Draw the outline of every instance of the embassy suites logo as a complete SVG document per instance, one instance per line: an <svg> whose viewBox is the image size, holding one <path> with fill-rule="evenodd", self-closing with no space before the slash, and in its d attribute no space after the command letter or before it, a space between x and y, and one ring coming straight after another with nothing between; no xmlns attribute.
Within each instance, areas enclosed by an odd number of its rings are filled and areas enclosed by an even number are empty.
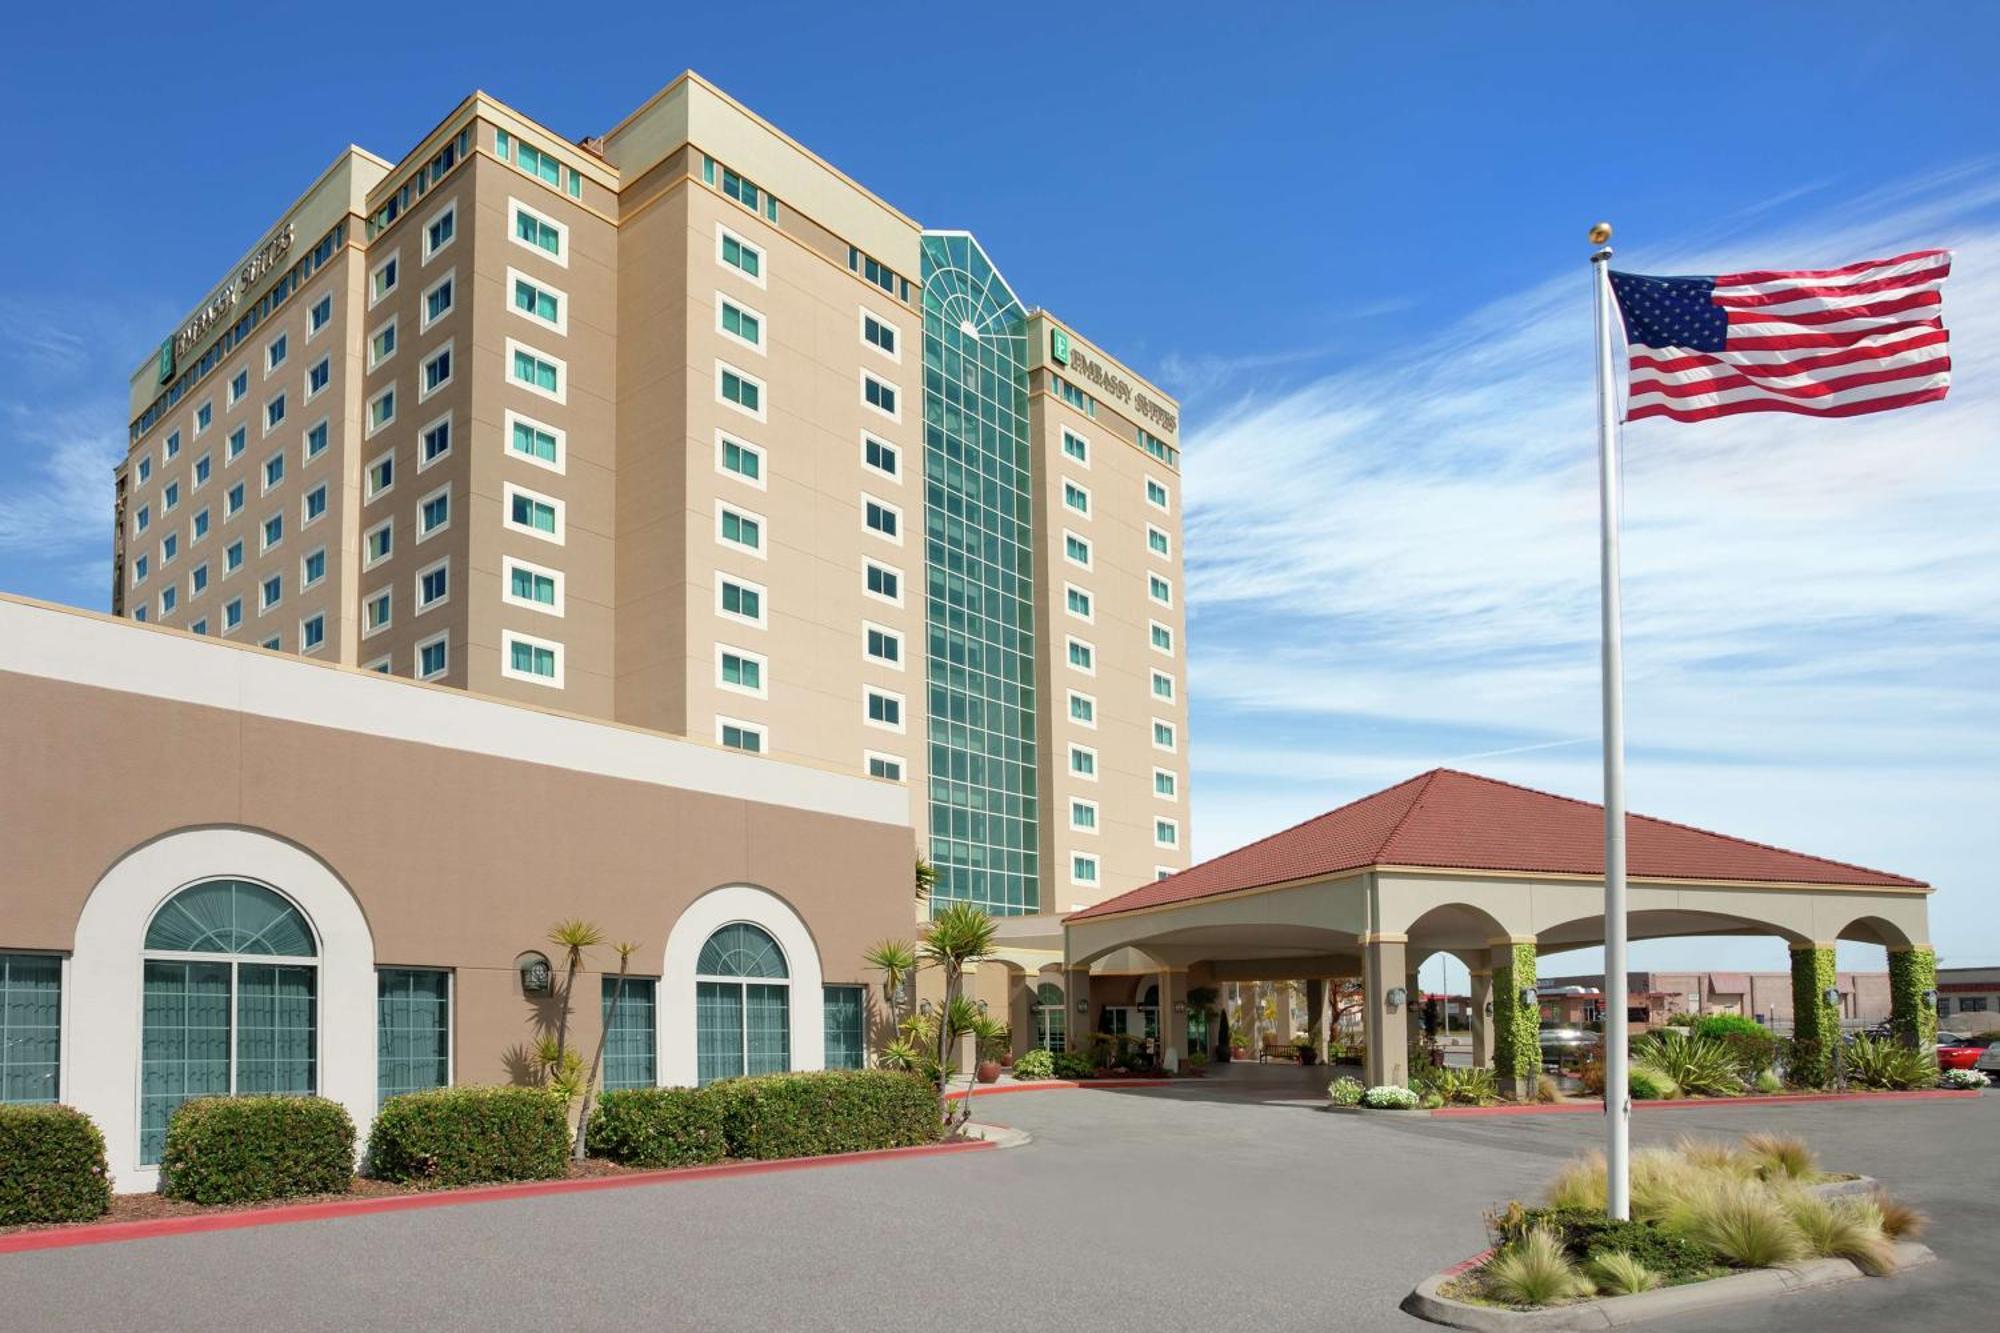
<svg viewBox="0 0 2000 1333"><path fill-rule="evenodd" d="M1079 349L1062 329L1050 328L1050 359L1068 369L1079 378L1086 380L1102 394L1130 407L1134 412L1170 432L1177 432L1179 419L1173 410L1151 398L1142 390L1135 390L1131 382L1103 363Z"/></svg>
<svg viewBox="0 0 2000 1333"><path fill-rule="evenodd" d="M220 320L234 309L253 286L269 274L294 243L295 225L288 220L283 227L254 252L235 276L221 287L195 313L179 332L161 345L158 363L158 378L163 384L171 379L178 363L194 347L199 344Z"/></svg>

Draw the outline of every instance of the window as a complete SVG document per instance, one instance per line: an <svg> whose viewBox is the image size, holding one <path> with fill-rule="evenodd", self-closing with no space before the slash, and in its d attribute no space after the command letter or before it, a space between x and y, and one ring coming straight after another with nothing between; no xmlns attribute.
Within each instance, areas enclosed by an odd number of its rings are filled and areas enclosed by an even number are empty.
<svg viewBox="0 0 2000 1333"><path fill-rule="evenodd" d="M696 962L696 1036L698 1083L704 1085L724 1078L782 1072L790 1068L790 1003L789 970L784 954L773 937L755 924L739 922L723 926L706 941Z"/></svg>
<svg viewBox="0 0 2000 1333"><path fill-rule="evenodd" d="M143 623L147 621L148 617L148 606L141 604L134 607L132 613L132 617L135 621Z"/></svg>
<svg viewBox="0 0 2000 1333"><path fill-rule="evenodd" d="M1155 601L1165 605L1172 605L1172 590L1169 581L1156 574L1149 574L1148 579L1149 596Z"/></svg>
<svg viewBox="0 0 2000 1333"><path fill-rule="evenodd" d="M234 598L225 604L223 610L223 621L225 633L238 628L242 622L243 606L241 598Z"/></svg>
<svg viewBox="0 0 2000 1333"><path fill-rule="evenodd" d="M416 580L416 609L419 614L448 600L450 585L448 560L442 560L418 572Z"/></svg>
<svg viewBox="0 0 2000 1333"><path fill-rule="evenodd" d="M718 227L718 261L725 266L735 269L751 279L760 287L765 284L762 273L763 259L762 250L726 229Z"/></svg>
<svg viewBox="0 0 2000 1333"><path fill-rule="evenodd" d="M553 498L520 488L510 483L505 486L508 525L516 530L559 544L563 542L562 517L562 503Z"/></svg>
<svg viewBox="0 0 2000 1333"><path fill-rule="evenodd" d="M1171 770L1156 768L1153 771L1153 783L1155 795L1168 800L1177 799L1177 775Z"/></svg>
<svg viewBox="0 0 2000 1333"><path fill-rule="evenodd" d="M1176 730L1173 724L1159 719L1154 719L1152 724L1153 742L1155 748L1171 751L1176 748Z"/></svg>
<svg viewBox="0 0 2000 1333"><path fill-rule="evenodd" d="M282 651L282 635L272 635L261 642L259 646L264 649L271 651Z"/></svg>
<svg viewBox="0 0 2000 1333"><path fill-rule="evenodd" d="M150 457L142 457L139 461L137 471L139 484L143 485L151 478L152 464Z"/></svg>
<svg viewBox="0 0 2000 1333"><path fill-rule="evenodd" d="M1067 641L1067 659L1070 666L1087 674L1095 675L1094 645L1070 636Z"/></svg>
<svg viewBox="0 0 2000 1333"><path fill-rule="evenodd" d="M898 447L865 434L862 438L864 465L886 476L894 478L900 476L900 452Z"/></svg>
<svg viewBox="0 0 2000 1333"><path fill-rule="evenodd" d="M1163 510L1168 508L1168 494L1164 485L1151 478L1147 478L1145 484L1145 490L1147 502Z"/></svg>
<svg viewBox="0 0 2000 1333"><path fill-rule="evenodd" d="M901 300L910 300L907 280L901 279L893 270L850 245L848 252L848 262L850 270L861 275L869 282L894 295L901 289Z"/></svg>
<svg viewBox="0 0 2000 1333"><path fill-rule="evenodd" d="M764 416L762 383L740 371L717 362L717 396L719 401L727 403L761 420Z"/></svg>
<svg viewBox="0 0 2000 1333"><path fill-rule="evenodd" d="M247 369L239 369L231 379L227 396L227 405L232 406L247 395L249 381Z"/></svg>
<svg viewBox="0 0 2000 1333"><path fill-rule="evenodd" d="M1155 698L1171 702L1175 695L1174 677L1156 670L1150 673L1152 693Z"/></svg>
<svg viewBox="0 0 2000 1333"><path fill-rule="evenodd" d="M863 341L894 359L899 359L897 328L864 309L861 313L861 335Z"/></svg>
<svg viewBox="0 0 2000 1333"><path fill-rule="evenodd" d="M870 595L900 606L902 602L900 590L900 572L890 567L864 560L864 590Z"/></svg>
<svg viewBox="0 0 2000 1333"><path fill-rule="evenodd" d="M903 661L903 637L900 632L864 621L864 655L867 659L900 669Z"/></svg>
<svg viewBox="0 0 2000 1333"><path fill-rule="evenodd" d="M1076 386L1061 377L1052 375L1051 379L1055 390L1065 403L1091 417L1095 416L1096 400Z"/></svg>
<svg viewBox="0 0 2000 1333"><path fill-rule="evenodd" d="M246 489L244 483L238 482L229 488L225 495L225 517L232 517L242 510L246 501Z"/></svg>
<svg viewBox="0 0 2000 1333"><path fill-rule="evenodd" d="M193 621L190 626L190 631L195 634L206 636L208 633L208 621L204 618Z"/></svg>
<svg viewBox="0 0 2000 1333"><path fill-rule="evenodd" d="M762 556L762 518L729 506L718 504L718 541Z"/></svg>
<svg viewBox="0 0 2000 1333"><path fill-rule="evenodd" d="M162 495L162 510L163 514L172 512L178 506L180 494L180 487L178 482L170 482L164 487Z"/></svg>
<svg viewBox="0 0 2000 1333"><path fill-rule="evenodd" d="M393 522L386 520L367 531L364 537L364 568L371 567L388 558L393 551Z"/></svg>
<svg viewBox="0 0 2000 1333"><path fill-rule="evenodd" d="M1155 818L1154 841L1156 847L1167 848L1176 848L1178 844L1178 821L1166 818Z"/></svg>
<svg viewBox="0 0 2000 1333"><path fill-rule="evenodd" d="M507 272L512 298L512 309L530 321L559 333L566 333L566 293L511 268Z"/></svg>
<svg viewBox="0 0 2000 1333"><path fill-rule="evenodd" d="M212 463L210 454L205 454L195 461L193 472L193 486L197 489L209 480L212 470Z"/></svg>
<svg viewBox="0 0 2000 1333"><path fill-rule="evenodd" d="M851 985L826 985L823 989L824 1068L829 1069L861 1069L865 1067L866 1057L864 1034L865 987Z"/></svg>
<svg viewBox="0 0 2000 1333"><path fill-rule="evenodd" d="M393 252L372 270L370 278L370 294L369 303L371 307L382 300L397 287L399 279L399 253Z"/></svg>
<svg viewBox="0 0 2000 1333"><path fill-rule="evenodd" d="M765 588L730 576L719 576L717 584L717 613L721 616L762 627L765 623L764 606Z"/></svg>
<svg viewBox="0 0 2000 1333"><path fill-rule="evenodd" d="M726 167L721 167L723 193L755 213L768 213L771 219L775 221L776 201L754 183Z"/></svg>
<svg viewBox="0 0 2000 1333"><path fill-rule="evenodd" d="M332 320L333 300L331 293L319 298L310 309L308 320L309 328L309 336L320 331Z"/></svg>
<svg viewBox="0 0 2000 1333"><path fill-rule="evenodd" d="M524 142L519 142L516 147L516 161L525 172L555 186L561 186L562 168L558 159L552 154L538 149Z"/></svg>
<svg viewBox="0 0 2000 1333"><path fill-rule="evenodd" d="M864 752L866 770L869 776L896 782L902 782L904 778L904 763L899 757L873 752Z"/></svg>
<svg viewBox="0 0 2000 1333"><path fill-rule="evenodd" d="M754 753L761 753L766 749L767 735L765 728L754 724L717 717L717 742L724 747Z"/></svg>
<svg viewBox="0 0 2000 1333"><path fill-rule="evenodd" d="M727 436L718 435L718 469L726 473L732 474L762 488L763 484L763 451L755 446L747 444Z"/></svg>
<svg viewBox="0 0 2000 1333"><path fill-rule="evenodd" d="M1063 489L1065 506L1077 513L1087 517L1090 511L1090 498L1087 490L1073 482L1065 481Z"/></svg>
<svg viewBox="0 0 2000 1333"><path fill-rule="evenodd" d="M194 514L191 524L191 539L197 541L206 536L210 528L210 511L205 508Z"/></svg>
<svg viewBox="0 0 2000 1333"><path fill-rule="evenodd" d="M198 437L212 425L213 415L212 401L204 401L196 410L194 417L194 434ZM171 436L168 442L172 452L167 455L171 458L178 450L178 436Z"/></svg>
<svg viewBox="0 0 2000 1333"><path fill-rule="evenodd" d="M307 589L317 584L325 577L327 566L326 550L322 547L306 555L301 562L301 590Z"/></svg>
<svg viewBox="0 0 2000 1333"><path fill-rule="evenodd" d="M224 556L225 574L233 573L243 565L245 552L243 542L239 539L226 546Z"/></svg>
<svg viewBox="0 0 2000 1333"><path fill-rule="evenodd" d="M395 470L393 453L385 453L370 463L365 476L365 499L372 500L392 489L395 481Z"/></svg>
<svg viewBox="0 0 2000 1333"><path fill-rule="evenodd" d="M1158 622L1149 622L1151 642L1154 649L1170 654L1174 651L1173 631L1168 627Z"/></svg>
<svg viewBox="0 0 2000 1333"><path fill-rule="evenodd" d="M761 350L763 346L762 334L763 320L761 315L726 298L717 297L717 326L719 332L747 346Z"/></svg>
<svg viewBox="0 0 2000 1333"><path fill-rule="evenodd" d="M864 495L864 524L867 529L897 544L901 545L900 512L896 507Z"/></svg>
<svg viewBox="0 0 2000 1333"><path fill-rule="evenodd" d="M156 912L144 935L140 1092L140 1162L149 1165L160 1161L171 1111L194 1096L228 1094L317 1093L318 979L316 936L309 921L287 899L262 886L224 878L185 887Z"/></svg>
<svg viewBox="0 0 2000 1333"><path fill-rule="evenodd" d="M531 564L506 556L503 560L503 600L512 604L554 615L561 615L563 611L563 578L561 572Z"/></svg>
<svg viewBox="0 0 2000 1333"><path fill-rule="evenodd" d="M384 1102L400 1094L449 1086L452 1080L450 1035L451 973L432 969L379 969L377 973L378 1061L378 1100Z"/></svg>
<svg viewBox="0 0 2000 1333"><path fill-rule="evenodd" d="M515 383L537 394L561 402L566 400L565 363L508 339L509 377Z"/></svg>
<svg viewBox="0 0 2000 1333"><path fill-rule="evenodd" d="M1096 802L1079 799L1072 799L1070 805L1069 826L1072 831L1085 832L1096 832L1098 827L1098 807Z"/></svg>
<svg viewBox="0 0 2000 1333"><path fill-rule="evenodd" d="M1065 559L1087 570L1092 567L1092 551L1088 540L1074 533L1065 532L1064 537Z"/></svg>
<svg viewBox="0 0 2000 1333"><path fill-rule="evenodd" d="M1178 449L1158 437L1153 435L1142 426L1135 427L1139 445L1150 455L1170 465L1178 466Z"/></svg>
<svg viewBox="0 0 2000 1333"><path fill-rule="evenodd" d="M309 653L323 645L325 638L325 620L324 613L317 613L302 620L300 626L299 652Z"/></svg>
<svg viewBox="0 0 2000 1333"><path fill-rule="evenodd" d="M150 507L142 505L136 512L134 521L135 533L142 534L150 527L151 515Z"/></svg>
<svg viewBox="0 0 2000 1333"><path fill-rule="evenodd" d="M1064 428L1062 432L1062 451L1067 457L1089 467L1088 443L1086 439Z"/></svg>
<svg viewBox="0 0 2000 1333"><path fill-rule="evenodd" d="M759 655L724 646L718 645L716 681L720 688L767 698L764 680L765 659Z"/></svg>
<svg viewBox="0 0 2000 1333"><path fill-rule="evenodd" d="M602 978L602 1018L604 1035L603 1084L604 1091L657 1086L657 984L656 980L607 975Z"/></svg>
<svg viewBox="0 0 2000 1333"><path fill-rule="evenodd" d="M391 385L383 390L371 400L368 409L368 422L367 433L371 436L394 422L397 408L395 387Z"/></svg>
<svg viewBox="0 0 2000 1333"><path fill-rule="evenodd" d="M264 430L266 434L283 422L287 411L285 395L279 394L265 405Z"/></svg>
<svg viewBox="0 0 2000 1333"><path fill-rule="evenodd" d="M169 584L161 588L159 596L159 612L162 617L172 614L177 607L178 597L178 586Z"/></svg>
<svg viewBox="0 0 2000 1333"><path fill-rule="evenodd" d="M424 429L420 435L419 464L420 471L447 455L451 448L451 420L448 414Z"/></svg>
<svg viewBox="0 0 2000 1333"><path fill-rule="evenodd" d="M1069 770L1073 775L1090 780L1096 780L1096 751L1089 747L1072 744L1069 747Z"/></svg>
<svg viewBox="0 0 2000 1333"><path fill-rule="evenodd" d="M1070 614L1088 622L1093 621L1093 607L1091 595L1085 590L1073 585L1065 585L1066 597L1066 610Z"/></svg>
<svg viewBox="0 0 2000 1333"><path fill-rule="evenodd" d="M1095 700L1093 696L1074 690L1067 691L1069 717L1080 725L1089 728L1095 729Z"/></svg>
<svg viewBox="0 0 2000 1333"><path fill-rule="evenodd" d="M502 675L517 679L557 687L562 685L562 645L507 631L503 633Z"/></svg>
<svg viewBox="0 0 2000 1333"><path fill-rule="evenodd" d="M281 334L266 347L266 375L275 370L288 358L288 338Z"/></svg>
<svg viewBox="0 0 2000 1333"><path fill-rule="evenodd" d="M416 675L419 680L431 680L443 676L448 668L449 656L447 635L440 634L417 644L416 652Z"/></svg>
<svg viewBox="0 0 2000 1333"><path fill-rule="evenodd" d="M508 412L506 419L508 449L512 456L561 473L565 466L565 432L539 422Z"/></svg>
<svg viewBox="0 0 2000 1333"><path fill-rule="evenodd" d="M451 311L455 303L455 271L447 273L426 289L423 299L423 311L419 331L428 329Z"/></svg>
<svg viewBox="0 0 2000 1333"><path fill-rule="evenodd" d="M162 538L160 550L160 562L162 566L171 563L178 555L179 543L178 534L170 533Z"/></svg>
<svg viewBox="0 0 2000 1333"><path fill-rule="evenodd" d="M1085 853L1072 853L1071 882L1076 885L1085 886L1094 886L1098 881L1099 864L1097 856Z"/></svg>
<svg viewBox="0 0 2000 1333"><path fill-rule="evenodd" d="M448 384L452 375L452 345L448 342L424 360L421 373L420 400L429 396Z"/></svg>
<svg viewBox="0 0 2000 1333"><path fill-rule="evenodd" d="M232 462L244 453L247 445L247 433L244 427L239 426L230 432L227 438L226 461Z"/></svg>
<svg viewBox="0 0 2000 1333"><path fill-rule="evenodd" d="M363 601L363 634L370 635L390 627L393 622L393 605L392 588L383 588L370 594Z"/></svg>
<svg viewBox="0 0 2000 1333"><path fill-rule="evenodd" d="M1148 523L1147 528L1147 541L1149 550L1153 553L1165 557L1171 557L1170 540L1166 532Z"/></svg>
<svg viewBox="0 0 2000 1333"><path fill-rule="evenodd" d="M137 555L133 564L133 577L132 581L134 586L142 582L148 577L149 563L148 557L144 555Z"/></svg>
<svg viewBox="0 0 2000 1333"><path fill-rule="evenodd" d="M308 369L306 396L309 401L325 389L330 381L330 358L323 357Z"/></svg>
<svg viewBox="0 0 2000 1333"><path fill-rule="evenodd" d="M325 515L328 505L328 488L324 482L306 492L302 504L303 524L309 524Z"/></svg>
<svg viewBox="0 0 2000 1333"><path fill-rule="evenodd" d="M426 261L450 244L455 238L455 224L456 208L455 201L432 215L425 227L424 238L424 257Z"/></svg>
<svg viewBox="0 0 2000 1333"><path fill-rule="evenodd" d="M863 401L870 407L894 419L900 419L897 392L895 387L864 371L861 376Z"/></svg>
<svg viewBox="0 0 2000 1333"><path fill-rule="evenodd" d="M563 266L567 265L567 228L530 210L518 201L510 199L510 234L515 243L538 253Z"/></svg>
<svg viewBox="0 0 2000 1333"><path fill-rule="evenodd" d="M267 492L283 480L285 469L284 455L281 451L270 456L264 464L262 490Z"/></svg>
<svg viewBox="0 0 2000 1333"><path fill-rule="evenodd" d="M1037 987L1034 1013L1036 1046L1052 1053L1063 1053L1066 1049L1066 1006L1064 993L1058 985L1044 982Z"/></svg>
<svg viewBox="0 0 2000 1333"><path fill-rule="evenodd" d="M284 520L282 514L274 514L264 519L261 530L261 551L267 551L282 543L284 532Z"/></svg>
<svg viewBox="0 0 2000 1333"><path fill-rule="evenodd" d="M864 719L871 725L900 732L904 730L903 713L904 696L870 687L865 689Z"/></svg>

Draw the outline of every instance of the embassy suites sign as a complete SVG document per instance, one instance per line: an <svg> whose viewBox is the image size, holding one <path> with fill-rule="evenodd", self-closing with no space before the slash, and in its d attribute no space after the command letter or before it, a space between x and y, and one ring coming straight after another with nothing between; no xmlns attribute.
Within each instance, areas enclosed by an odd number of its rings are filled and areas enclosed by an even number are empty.
<svg viewBox="0 0 2000 1333"><path fill-rule="evenodd" d="M1076 346L1064 330L1050 328L1050 358L1077 377L1087 381L1100 393L1129 407L1133 412L1170 432L1178 431L1178 414L1164 404L1150 397L1142 390L1135 390L1130 381L1099 360L1089 355Z"/></svg>
<svg viewBox="0 0 2000 1333"><path fill-rule="evenodd" d="M295 225L289 221L249 257L241 269L203 304L180 330L161 347L159 359L159 381L164 383L171 379L178 363L239 305L245 294L272 271L289 251L294 241Z"/></svg>

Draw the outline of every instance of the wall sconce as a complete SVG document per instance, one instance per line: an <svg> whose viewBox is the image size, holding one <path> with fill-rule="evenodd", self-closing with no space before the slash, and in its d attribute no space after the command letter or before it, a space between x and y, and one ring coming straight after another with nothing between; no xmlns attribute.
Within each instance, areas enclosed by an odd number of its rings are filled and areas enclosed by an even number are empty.
<svg viewBox="0 0 2000 1333"><path fill-rule="evenodd" d="M1087 998L1078 998L1075 1003L1075 1009L1078 1014L1083 1015L1087 1015L1089 1011L1089 1002Z"/></svg>
<svg viewBox="0 0 2000 1333"><path fill-rule="evenodd" d="M1934 989L1926 989L1922 994L1922 1002L1926 1008L1936 1010L1938 1001L1938 992Z"/></svg>
<svg viewBox="0 0 2000 1333"><path fill-rule="evenodd" d="M1539 1002L1538 992L1533 986L1520 988L1519 999L1522 1006L1532 1008L1538 1006Z"/></svg>
<svg viewBox="0 0 2000 1333"><path fill-rule="evenodd" d="M516 964L524 993L531 995L547 994L551 991L553 982L553 970L549 959L541 952L531 951L518 956Z"/></svg>
<svg viewBox="0 0 2000 1333"><path fill-rule="evenodd" d="M1392 1009L1401 1007L1407 1002L1408 992L1404 987L1399 986L1390 988L1386 996L1388 1007Z"/></svg>
<svg viewBox="0 0 2000 1333"><path fill-rule="evenodd" d="M925 999L919 1004L919 1011L922 1016L929 1017L933 1012L933 1006L931 1000Z"/></svg>
<svg viewBox="0 0 2000 1333"><path fill-rule="evenodd" d="M1185 1015L1188 1011L1188 1005L1183 1001L1176 1001L1173 1006L1173 1012L1177 1015Z"/></svg>
<svg viewBox="0 0 2000 1333"><path fill-rule="evenodd" d="M981 999L976 1002L977 1011L984 1016L988 1011L988 1001Z"/></svg>
<svg viewBox="0 0 2000 1333"><path fill-rule="evenodd" d="M1825 1004L1831 1007L1840 1007L1841 993L1837 987L1827 987L1822 994L1822 998Z"/></svg>
<svg viewBox="0 0 2000 1333"><path fill-rule="evenodd" d="M1484 1004L1483 1008L1485 1017L1490 1018L1494 1015L1494 1005L1491 1000L1487 1000Z"/></svg>

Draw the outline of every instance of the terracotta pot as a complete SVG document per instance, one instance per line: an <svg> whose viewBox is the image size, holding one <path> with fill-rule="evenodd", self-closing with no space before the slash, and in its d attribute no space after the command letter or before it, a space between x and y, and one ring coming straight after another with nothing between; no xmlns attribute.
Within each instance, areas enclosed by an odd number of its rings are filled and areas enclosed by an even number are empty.
<svg viewBox="0 0 2000 1333"><path fill-rule="evenodd" d="M1002 1053L999 1057L999 1063L1004 1068L1011 1068L1015 1062L1015 1055L1010 1051Z"/></svg>
<svg viewBox="0 0 2000 1333"><path fill-rule="evenodd" d="M976 1068L976 1077L978 1082L984 1084L996 1083L1001 1073L1001 1066L998 1061L987 1060L980 1062Z"/></svg>

